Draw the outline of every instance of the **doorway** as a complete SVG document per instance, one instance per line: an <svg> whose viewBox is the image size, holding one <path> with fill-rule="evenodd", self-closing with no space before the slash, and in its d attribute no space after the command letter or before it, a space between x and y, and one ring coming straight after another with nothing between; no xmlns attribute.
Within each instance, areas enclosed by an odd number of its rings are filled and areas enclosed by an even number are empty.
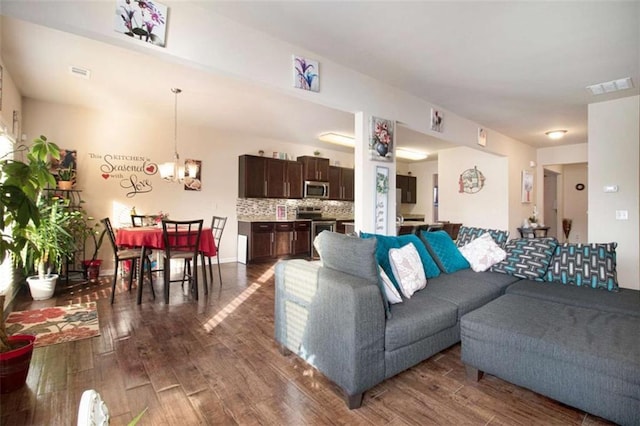
<svg viewBox="0 0 640 426"><path fill-rule="evenodd" d="M558 179L559 173L544 168L544 183L543 214L545 225L550 227L549 228L547 236L558 238Z"/></svg>

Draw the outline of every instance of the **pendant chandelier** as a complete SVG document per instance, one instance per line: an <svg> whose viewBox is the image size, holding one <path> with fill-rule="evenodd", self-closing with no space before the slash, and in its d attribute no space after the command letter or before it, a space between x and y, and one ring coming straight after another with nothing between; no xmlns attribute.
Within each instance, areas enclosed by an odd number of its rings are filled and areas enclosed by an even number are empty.
<svg viewBox="0 0 640 426"><path fill-rule="evenodd" d="M180 166L179 157L177 146L177 123L178 119L177 104L177 99L182 90L178 88L172 88L171 90L174 94L175 99L174 102L174 157L172 162L166 162L160 165L159 169L162 179L168 182L174 182L181 183L184 181L185 171L184 166Z"/></svg>

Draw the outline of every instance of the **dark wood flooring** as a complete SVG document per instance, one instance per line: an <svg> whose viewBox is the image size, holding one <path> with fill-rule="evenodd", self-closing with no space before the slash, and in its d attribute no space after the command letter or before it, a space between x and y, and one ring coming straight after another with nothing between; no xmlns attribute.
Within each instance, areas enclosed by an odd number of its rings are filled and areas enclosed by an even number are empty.
<svg viewBox="0 0 640 426"><path fill-rule="evenodd" d="M222 269L224 284L220 290L217 277L208 296L201 294L199 302L183 295L179 284L173 284L169 306L162 302L162 278L153 279L157 297L154 301L146 284L142 305L135 304L135 290L127 293L124 281L119 284L115 305L109 305L109 277L103 277L100 283L77 283L59 287L53 299L34 303L25 287L14 303L13 311L97 300L101 335L93 338L35 349L26 387L1 397L0 416L2 425L76 425L80 396L85 389L97 389L109 407L112 425L126 424L147 406L147 411L140 424L154 425L237 424L299 425L308 424L367 425L425 425L429 424L480 425L548 424L585 425L608 424L602 420L486 374L479 383L466 382L459 344L365 392L362 408L349 411L336 387L294 355L282 356L273 338L274 282L272 265L247 266L239 264L223 264Z"/></svg>

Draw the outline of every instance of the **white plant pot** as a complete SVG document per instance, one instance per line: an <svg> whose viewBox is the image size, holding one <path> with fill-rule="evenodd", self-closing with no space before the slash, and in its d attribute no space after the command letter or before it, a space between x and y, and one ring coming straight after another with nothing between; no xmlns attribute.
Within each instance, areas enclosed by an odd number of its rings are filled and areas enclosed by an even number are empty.
<svg viewBox="0 0 640 426"><path fill-rule="evenodd" d="M34 300L44 300L48 299L52 297L54 293L57 280L59 276L56 274L48 274L42 279L37 275L28 277L27 281L29 285L31 294Z"/></svg>

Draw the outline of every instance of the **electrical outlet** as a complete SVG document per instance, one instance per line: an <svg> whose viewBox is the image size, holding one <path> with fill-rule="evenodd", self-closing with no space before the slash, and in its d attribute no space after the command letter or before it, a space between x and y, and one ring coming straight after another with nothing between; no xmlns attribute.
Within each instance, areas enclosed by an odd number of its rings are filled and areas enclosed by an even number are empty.
<svg viewBox="0 0 640 426"><path fill-rule="evenodd" d="M616 210L615 214L616 220L628 220L628 211L626 210Z"/></svg>

